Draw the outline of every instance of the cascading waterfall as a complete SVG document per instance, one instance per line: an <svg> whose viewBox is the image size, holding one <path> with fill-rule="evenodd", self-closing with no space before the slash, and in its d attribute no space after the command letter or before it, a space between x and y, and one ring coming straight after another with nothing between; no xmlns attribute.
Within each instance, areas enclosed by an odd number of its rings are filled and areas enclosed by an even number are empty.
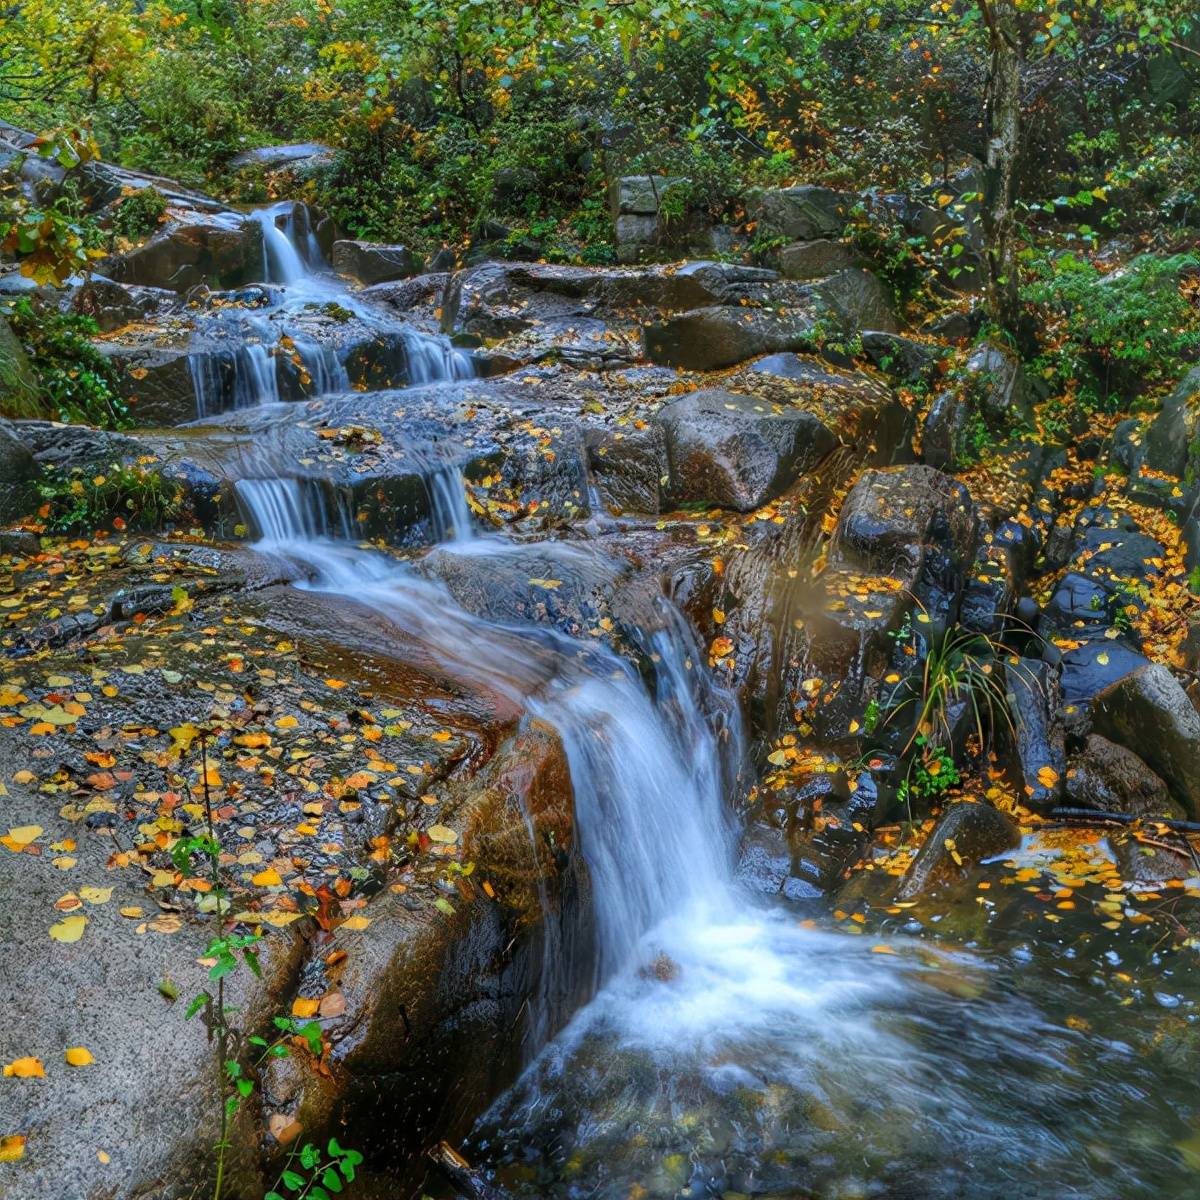
<svg viewBox="0 0 1200 1200"><path fill-rule="evenodd" d="M223 340L231 345L200 348L189 356L189 367L197 400L197 417L204 419L227 411L275 403L284 399L329 395L350 390L350 378L338 351L306 335L301 324L286 319L293 310L299 315L315 306L333 306L351 314L384 344L398 343L403 351L403 377L410 386L474 378L472 357L455 348L446 338L427 335L398 324L376 308L359 300L328 268L306 219L297 219L297 205L286 203L254 211L251 215L263 232L265 284L271 285L268 306L252 311L237 306L218 310L213 317ZM285 396L281 390L278 357L283 352L291 361L284 370L295 373ZM281 339L286 335L290 342L284 352Z"/></svg>
<svg viewBox="0 0 1200 1200"><path fill-rule="evenodd" d="M330 513L300 491L296 481L246 480L238 485L238 497L261 536L260 548L306 564L312 587L369 604L426 646L448 671L503 692L558 729L570 766L582 850L593 880L599 953L593 976L597 985L646 952L641 941L672 914L725 903L731 880L732 840L723 802L722 752L716 733L701 708L696 653L684 633L684 622L666 617L661 628L648 634L646 648L656 667L656 695L651 697L632 665L601 645L580 641L549 628L498 626L463 611L444 589L378 553L333 542ZM439 523L453 531L468 553L473 545L460 475L446 468L434 473L433 492L446 504ZM740 754L740 738L732 710L725 710L728 753Z"/></svg>
<svg viewBox="0 0 1200 1200"><path fill-rule="evenodd" d="M265 265L265 282L292 285L302 282L310 273L297 244L293 204L287 203L253 211L251 216L262 228ZM281 229L279 222L281 215L285 223Z"/></svg>
<svg viewBox="0 0 1200 1200"><path fill-rule="evenodd" d="M238 500L265 553L288 558L309 588L369 607L427 652L450 676L501 693L558 730L570 768L579 845L591 878L596 937L594 956L581 963L563 931L546 928L537 992L526 1007L530 1061L523 1075L478 1122L467 1152L478 1162L512 1168L520 1194L568 1200L581 1195L625 1196L648 1180L648 1195L812 1194L832 1197L901 1195L990 1200L1006 1194L1046 1194L1040 1182L1070 1176L1078 1144L1096 1145L1113 1132L1108 1089L1102 1121L1078 1110L1093 1078L1080 1068L1077 1033L1059 1029L986 958L912 945L889 932L885 942L803 927L793 909L768 903L744 890L734 876L734 833L724 800L742 745L734 710L713 703L687 623L668 603L640 648L654 665L653 694L630 662L600 643L570 637L549 626L498 624L464 612L444 587L385 554L354 544L351 512L312 480L248 479L237 484ZM515 543L473 535L459 471L434 461L426 466L432 526L449 554L520 552ZM1087 1200L1120 1200L1178 1193L1126 1187L1107 1158L1085 1178ZM548 557L596 553L593 544L537 546ZM591 1001L570 1017L581 983L595 990ZM1124 1068L1130 1051L1117 1039L1106 1050ZM1140 1142L1124 1139L1125 1161ZM1074 1141L1059 1131L1071 1119ZM526 813L531 844L538 831Z"/></svg>

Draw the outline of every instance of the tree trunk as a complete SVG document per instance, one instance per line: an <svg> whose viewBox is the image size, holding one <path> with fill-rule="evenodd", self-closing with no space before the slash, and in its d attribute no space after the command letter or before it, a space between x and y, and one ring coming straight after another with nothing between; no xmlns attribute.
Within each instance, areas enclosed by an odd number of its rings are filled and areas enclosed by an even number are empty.
<svg viewBox="0 0 1200 1200"><path fill-rule="evenodd" d="M1014 0L979 0L989 35L990 64L985 88L986 182L982 217L987 271L987 304L990 317L1004 330L1019 337L1020 316L1013 204L1016 167L1020 143L1020 37Z"/></svg>

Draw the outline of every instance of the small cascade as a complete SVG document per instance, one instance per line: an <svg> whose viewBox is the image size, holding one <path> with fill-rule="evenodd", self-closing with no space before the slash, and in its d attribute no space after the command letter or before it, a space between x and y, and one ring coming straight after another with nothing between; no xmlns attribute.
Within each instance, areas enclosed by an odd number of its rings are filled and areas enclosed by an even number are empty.
<svg viewBox="0 0 1200 1200"><path fill-rule="evenodd" d="M294 204L287 203L253 211L250 215L262 228L264 252L265 282L286 285L294 285L300 283L310 275L310 269L301 254L295 238ZM277 220L284 216L285 225L282 229Z"/></svg>
<svg viewBox="0 0 1200 1200"><path fill-rule="evenodd" d="M264 478L239 480L235 486L238 503L248 523L258 536L258 546L264 549L288 549L298 542L318 543L331 538L349 540L352 536L352 515L345 499L339 496L332 503L318 480L304 479Z"/></svg>
<svg viewBox="0 0 1200 1200"><path fill-rule="evenodd" d="M426 477L426 488L429 500L430 521L434 542L469 543L473 537L473 524L466 498L466 483L458 467L444 466L434 468Z"/></svg>
<svg viewBox="0 0 1200 1200"><path fill-rule="evenodd" d="M498 626L462 610L445 589L382 555L328 540L336 525L328 509L296 480L246 480L238 484L238 497L265 550L308 565L314 587L371 606L428 648L450 674L506 694L559 731L570 767L581 846L593 883L599 955L595 963L560 963L547 974L546 988L587 971L595 986L648 953L644 941L667 918L727 904L732 881L733 837L723 804L724 758L740 756L740 732L732 707L726 712L724 747L702 706L700 661L681 617L666 620L644 647L656 667L656 690L651 696L633 665L600 643L575 639L546 626ZM436 525L470 552L472 540L460 473L444 467L431 473L430 490ZM542 1008L535 1023L544 1030L555 1022Z"/></svg>
<svg viewBox="0 0 1200 1200"><path fill-rule="evenodd" d="M416 386L448 380L464 380L474 378L476 373L471 356L456 348L444 337L437 338L409 330L405 337L406 366L409 386Z"/></svg>

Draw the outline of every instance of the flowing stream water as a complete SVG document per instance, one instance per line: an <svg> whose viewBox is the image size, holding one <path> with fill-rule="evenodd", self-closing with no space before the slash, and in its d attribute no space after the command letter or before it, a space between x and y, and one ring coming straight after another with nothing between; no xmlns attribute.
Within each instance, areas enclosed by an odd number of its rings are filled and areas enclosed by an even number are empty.
<svg viewBox="0 0 1200 1200"><path fill-rule="evenodd" d="M641 646L656 667L651 685L617 653L544 626L497 624L465 612L442 587L391 556L354 544L350 514L302 480L243 479L237 493L262 550L300 565L306 587L372 609L422 644L451 674L501 691L559 731L569 761L581 849L591 877L597 938L594 960L574 962L570 946L549 947L530 1021L531 1060L524 1074L478 1123L467 1152L507 1187L520 1195L638 1200L642 1197L1086 1197L1093 1200L1192 1195L1200 1163L1200 1117L1192 1079L1200 1059L1191 1037L1200 987L1116 940L1073 943L1066 927L1017 919L994 931L983 905L954 950L928 940L942 916L920 920L899 908L848 933L819 900L788 904L762 896L736 874L738 836L727 791L743 751L736 709L706 679L688 625L665 599ZM506 542L474 533L458 473L435 465L428 481L433 527L445 553L503 553ZM272 273L299 290L335 286L312 275L304 250L269 214L263 218ZM583 973L595 996L563 1029L555 1003ZM602 553L595 544L542 543L540 550L565 557ZM463 363L443 353L440 377L453 378ZM1157 990L1136 982L1140 966L1157 972Z"/></svg>

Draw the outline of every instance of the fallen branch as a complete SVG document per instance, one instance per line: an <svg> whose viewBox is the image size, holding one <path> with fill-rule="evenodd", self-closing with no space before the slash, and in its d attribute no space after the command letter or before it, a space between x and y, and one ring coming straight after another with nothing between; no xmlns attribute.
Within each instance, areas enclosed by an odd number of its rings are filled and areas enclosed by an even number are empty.
<svg viewBox="0 0 1200 1200"><path fill-rule="evenodd" d="M1115 824L1126 826L1141 823L1160 826L1182 833L1200 833L1200 822L1166 818L1145 818L1129 814L1077 808L1060 807L1051 810L1048 816L1053 819L1074 823Z"/></svg>
<svg viewBox="0 0 1200 1200"><path fill-rule="evenodd" d="M442 1141L429 1150L429 1156L448 1181L468 1200L511 1200L508 1192L490 1183L481 1172L476 1171L448 1142Z"/></svg>

